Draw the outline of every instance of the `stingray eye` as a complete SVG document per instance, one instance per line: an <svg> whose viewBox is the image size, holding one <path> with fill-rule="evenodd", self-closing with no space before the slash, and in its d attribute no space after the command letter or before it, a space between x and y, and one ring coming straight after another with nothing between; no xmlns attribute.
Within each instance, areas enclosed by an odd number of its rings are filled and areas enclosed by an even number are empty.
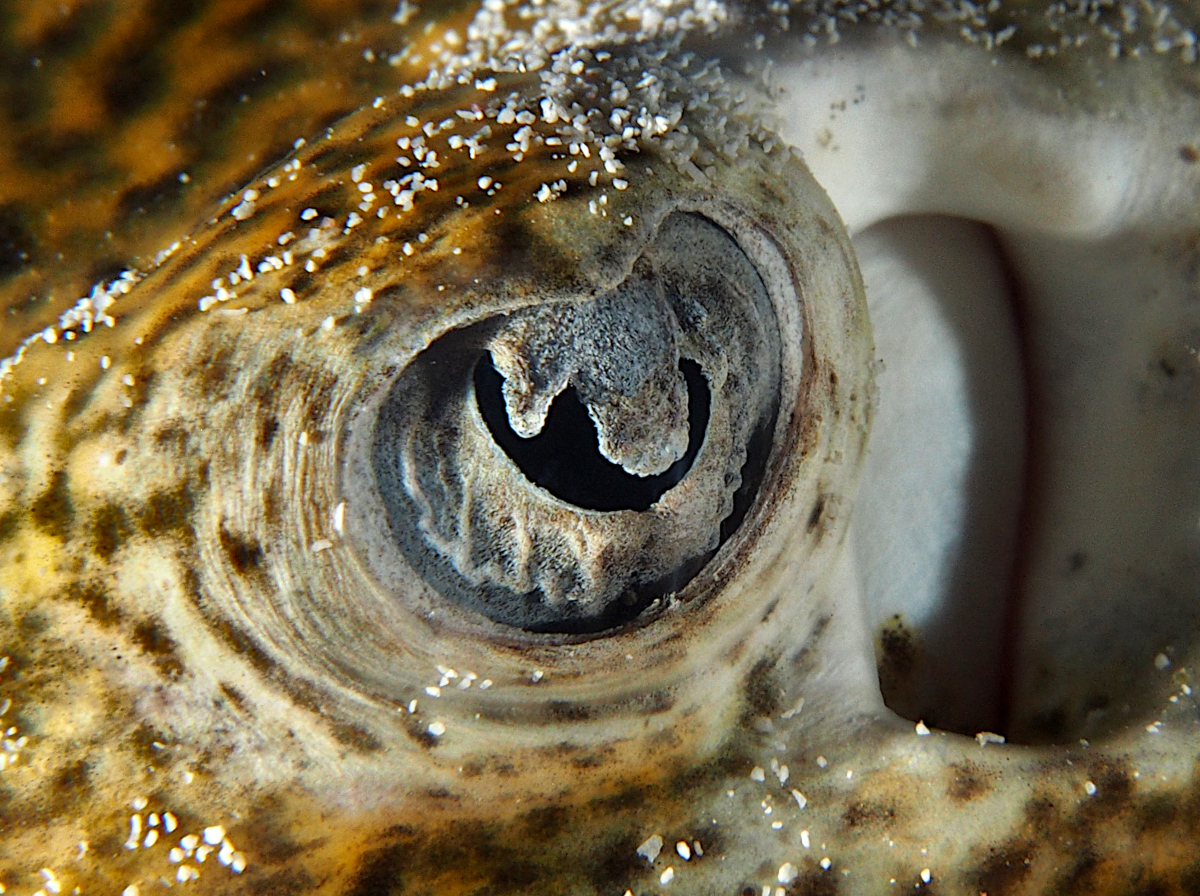
<svg viewBox="0 0 1200 896"><path fill-rule="evenodd" d="M444 334L413 359L369 411L365 495L376 519L364 535L381 558L381 581L402 581L404 562L453 607L526 632L579 633L611 629L662 608L737 529L760 486L779 404L780 336L768 291L752 262L729 234L699 214L675 213L666 218L625 279L592 299L530 306Z"/></svg>
<svg viewBox="0 0 1200 896"><path fill-rule="evenodd" d="M394 714L436 689L438 722L456 733L438 737L438 749L477 753L498 719L523 722L494 743L506 753L560 737L562 713L574 714L576 738L620 742L634 754L648 731L672 727L674 755L712 746L742 698L746 678L765 653L800 652L824 615L824 580L837 557L865 441L870 396L871 349L862 288L847 236L826 196L797 161L739 134L720 145L691 148L712 170L703 174L682 151L648 144L623 168L596 148L567 150L575 125L532 117L545 98L499 97L469 125L482 141L472 149L454 125L478 94L434 96L403 118L372 108L299 156L302 179L260 197L254 214L295 232L293 268L263 269L238 299L255 296L250 318L229 318L217 295L177 348L179 372L164 378L202 408L193 439L208 482L197 512L200 612L218 629L263 652L288 679L321 693L324 713L370 730L381 743L425 738L427 720ZM395 149L430 172L418 194ZM205 377L221 380L225 401L204 400Z"/></svg>
<svg viewBox="0 0 1200 896"><path fill-rule="evenodd" d="M362 851L363 832L497 817L497 807L582 804L636 781L703 764L742 733L750 693L795 705L801 694L774 670L800 668L846 604L831 598L871 415L873 353L861 278L837 211L806 169L713 87L712 102L684 105L713 69L691 72L639 52L582 54L562 72L505 72L386 97L335 125L221 204L210 219L122 293L118 325L40 341L9 377L17 413L70 432L57 464L28 477L31 520L62 512L64 569L84 571L49 631L118 629L136 674L104 666L106 694L172 675L161 699L127 699L94 741L144 767L131 735L229 761L214 777L213 804L242 805L247 787L315 819L329 800L364 801L364 828L334 834L329 850ZM43 393L45 367L69 351L79 379Z"/></svg>

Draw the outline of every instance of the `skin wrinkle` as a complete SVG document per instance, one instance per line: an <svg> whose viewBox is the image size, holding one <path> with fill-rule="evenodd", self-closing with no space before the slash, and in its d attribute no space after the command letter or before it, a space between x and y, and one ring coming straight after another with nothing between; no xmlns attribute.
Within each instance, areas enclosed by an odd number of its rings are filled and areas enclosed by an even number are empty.
<svg viewBox="0 0 1200 896"><path fill-rule="evenodd" d="M819 83L823 60L875 47L988 80L993 57L1044 122L1115 115L1122 91L1144 86L1161 110L1195 75L1155 53L1156 36L1187 54L1180 9L1122 24L1116 7L1074 17L1021 4L927 16L918 32L903 7L881 32L867 13L857 28L819 3L753 5L681 4L620 4L589 19L571 4L507 23L536 34L523 51L526 71L492 73L467 57L477 6L312 3L196 3L167 21L148 4L20 4L2 15L6 133L0 146L2 355L53 326L0 381L0 688L6 761L0 772L0 883L15 891L148 893L168 883L199 893L877 893L899 886L955 892L1190 892L1195 886L1196 755L1188 638L1155 670L1146 656L1133 671L1152 710L1085 746L987 746L941 730L924 737L881 704L852 556L855 481L875 397L866 309L842 215L855 235L900 201L882 189L861 201L835 157L853 155L853 128L800 138L807 112L779 129L804 152L833 206L769 126L790 107L767 108L757 85ZM787 336L780 412L761 495L725 548L654 621L609 639L540 640L456 615L419 586L395 600L373 585L386 549L364 534L351 441L402 368L443 334L553 300L582 302L619 284L673 213L700 214L724 229L759 270ZM1098 216L1114 234L1142 220L1186 263L1178 222L1196 195L1192 173L1158 191L1153 171L1114 204L1107 193L1053 220L1063 243ZM113 326L56 323L99 280L112 294ZM573 101L600 107L586 155L556 144ZM662 113L624 145L611 111L643 104ZM135 77L106 77L131 46L157 50ZM967 213L930 187L912 210ZM447 80L408 97L396 90L425 78L432 61ZM1110 61L1102 27L1119 27L1122 58ZM1051 267L1019 233L1012 252ZM476 158L459 142L489 125ZM1150 75L1129 75L1140 41ZM651 860L638 848L656 833L665 845ZM500 118L509 95L529 118ZM959 105L944 120L981 120ZM1067 31L1094 43L1065 47Z"/></svg>

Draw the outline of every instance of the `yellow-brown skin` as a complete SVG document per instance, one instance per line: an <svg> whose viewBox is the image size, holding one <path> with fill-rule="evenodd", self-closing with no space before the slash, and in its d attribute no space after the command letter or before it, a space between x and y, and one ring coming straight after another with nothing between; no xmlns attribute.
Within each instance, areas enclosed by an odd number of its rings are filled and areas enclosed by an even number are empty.
<svg viewBox="0 0 1200 896"><path fill-rule="evenodd" d="M397 4L376 2L233 0L179 4L85 0L52 4L32 0L8 4L0 17L0 55L4 60L0 180L4 225L0 240L0 305L10 322L0 334L0 351L10 352L12 340L49 323L74 297L141 258L152 257L210 211L214 203L281 159L298 137L309 137L378 96L423 76L431 57L420 50L443 32L423 33L429 20L456 22L452 3L414 16L405 28L391 21ZM414 50L403 65L389 65L386 58L413 42Z"/></svg>
<svg viewBox="0 0 1200 896"><path fill-rule="evenodd" d="M883 715L811 708L796 721L780 719L815 669L824 623L761 666L729 650L729 665L753 668L730 694L720 737L690 727L686 711L659 734L604 743L603 726L529 747L525 726L473 730L487 741L435 744L423 730L429 717L396 709L390 726L372 697L357 718L345 687L314 680L213 608L214 588L262 586L271 562L310 545L256 540L254 533L281 536L293 514L319 538L336 494L267 494L253 519L220 520L211 488L251 458L305 438L335 451L329 395L355 344L402 322L419 344L443 328L449 308L470 308L471 284L517 268L527 289L585 292L607 273L595 251L628 210L642 228L640 188L703 194L659 158L628 155L630 191L609 190L609 218L588 215L587 167L572 177L566 198L542 206L533 197L542 182L568 175L544 145L517 166L503 148L516 126L495 129L488 154L472 163L440 143L442 189L417 196L415 216L341 228L360 196L348 172L360 162L378 191L410 112L432 121L492 97L467 87L407 103L394 96L321 139L321 125L413 78L410 71L362 61L362 43L337 41L347 12L316 5L272 17L239 54L202 53L215 72L239 71L266 46L285 47L306 73L229 113L232 138L188 158L163 147L183 124L208 88L171 81L160 106L132 113L121 125L65 84L85 83L99 51L59 60L48 117L54 133L95 133L112 150L111 180L89 178L64 165L42 193L13 149L0 175L40 211L24 233L40 262L9 278L5 350L50 322L97 278L82 262L59 275L51 258L70 249L95 260L144 258L190 231L194 237L113 307L118 326L31 350L2 386L0 469L0 587L3 591L0 698L13 700L3 719L30 742L2 777L0 883L32 893L50 867L67 892L153 891L177 872L165 851L183 835L220 824L247 864L239 877L207 857L192 893L583 893L658 892L660 871L673 861L680 893L759 892L785 860L800 866L788 892L887 892L889 875L908 888L932 865L940 892L1190 892L1195 885L1196 795L1182 706L1169 740L1153 753L1132 738L1092 752L1039 753L967 746L951 736L923 738ZM264 273L229 301L198 310L213 278L280 250L276 240L310 204L334 220L337 247L312 275ZM723 182L753 210L787 201L765 186L780 169L765 156ZM121 196L187 169L196 185L144 217ZM150 848L125 849L131 816L172 811L179 828ZM531 728L586 730L586 715L536 706L534 685L507 682L534 695L523 699ZM254 172L305 135L297 177L271 189ZM215 196L253 182L263 194L246 222L231 217L237 196L199 226ZM52 27L32 6L9 30L15 46L29 46ZM825 514L804 515L813 545L840 538L835 500ZM505 244L492 220L497 208L548 242ZM776 759L793 769L787 787L749 781L750 768ZM849 397L849 446L861 442L869 394ZM127 6L97 33L138 34L140 7ZM466 212L454 206L482 170L505 185L494 198L476 188ZM190 27L224 35L227 6L213 3ZM668 843L651 874L635 847L653 832ZM1164 754L1170 781L1133 777L1137 763ZM669 853L676 840L701 841L705 852L686 866ZM361 21L399 46L389 8ZM50 275L58 300L17 308ZM788 829L773 833L761 803L767 793ZM553 648L509 650L509 655L553 663ZM553 217L571 221L571 238L554 247ZM509 76L495 93L533 89L529 78ZM409 258L397 249L424 231L431 241ZM375 298L358 314L351 296L365 284ZM290 351L258 356L259 343L282 339ZM132 134L157 144L154 152L129 152ZM809 853L794 846L801 826L817 841ZM275 415L277 392L299 400ZM1098 785L1094 800L1081 798L1082 780ZM810 807L797 809L790 788L805 792ZM291 285L298 303L281 303L278 290ZM774 719L771 736L751 722Z"/></svg>
<svg viewBox="0 0 1200 896"><path fill-rule="evenodd" d="M474 734L453 728L440 743L423 730L434 715L398 713L416 686L374 706L287 667L289 659L231 617L219 594L270 586L268 565L296 550L309 563L308 538L289 543L294 525L326 525L329 477L289 494L287 476L255 490L257 519L229 518L218 512L220 485L259 451L251 469L289 455L300 432L311 445L338 445L336 393L354 392L353 352L382 335L417 350L456 317L558 296L587 296L629 268L628 251L654 224L641 184L672 207L713 201L712 190L698 189L657 160L656 184L640 171L628 173L631 189L615 188L603 214L589 213L587 202L607 195L588 176L604 169L597 153L575 173L548 146L535 146L521 165L503 148L519 125L499 125L475 165L442 134L432 137L441 189L419 195L415 212L343 227L363 196L354 181L380 184L396 166L396 143L422 134L406 115L435 122L531 86L531 77L501 77L495 90L456 89L364 112L254 183L262 194L252 215L240 216L237 196L121 301L119 325L32 348L6 381L10 483L4 574L12 631L25 633L11 647L13 719L29 742L9 808L18 831L5 842L14 885L32 856L80 855L70 884L106 889L142 886L177 870L160 845L127 849L114 834L131 823L147 832L150 812L174 812L179 834L222 823L236 845L240 822L275 830L276 848L246 853L248 887L282 874L278 887L344 890L357 880L405 879L379 869L370 851L395 845L399 826L420 818L425 837L472 828L479 842L515 837L539 818L621 793L640 810L656 779L714 750L736 706L689 722L712 694L680 698L678 680L618 712L665 719L633 737L606 715L587 725L597 706L537 707L572 679L550 647L500 650L553 671L537 697L507 705L502 692L515 682L496 674L497 715ZM493 878L532 881L513 870L537 862L539 887L576 872L550 843L517 860L510 845L489 861L458 861L430 847L417 861L422 882L470 889ZM213 278L282 250L278 236L293 231L321 271L262 272L227 302L205 307ZM819 360L805 389L814 420L828 390L827 364L846 365L841 380L852 385L869 367L861 356ZM786 220L788 198L766 185L782 164L752 155L749 171L738 175ZM635 856L628 820L596 807L611 826L596 860ZM572 196L550 206L536 199L547 169L567 175ZM229 873L217 869L194 886L230 887ZM597 836L579 817L557 835ZM366 284L378 298L357 310L351 297ZM748 668L758 653L739 644L734 662ZM861 416L868 391L860 386L848 408ZM478 171L490 171L496 192L475 184ZM863 431L850 428L853 451L861 452ZM320 208L307 238L305 208ZM294 308L279 299L285 284L296 296ZM648 654L651 670L671 653ZM232 775L230 761L251 763Z"/></svg>

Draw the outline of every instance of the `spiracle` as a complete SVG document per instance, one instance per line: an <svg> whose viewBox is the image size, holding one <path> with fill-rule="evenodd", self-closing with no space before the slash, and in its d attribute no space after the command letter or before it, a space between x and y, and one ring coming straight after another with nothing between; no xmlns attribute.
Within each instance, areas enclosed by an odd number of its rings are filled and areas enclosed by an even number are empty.
<svg viewBox="0 0 1200 896"><path fill-rule="evenodd" d="M912 9L766 3L487 3L431 11L400 3L393 83L356 111L304 136L176 242L18 336L0 368L1 717L5 717L0 883L139 896L165 884L205 892L373 894L393 893L878 892L898 885L1001 893L1192 881L1180 857L1193 829L1169 824L1194 797L1189 623L1163 625L1196 583L1192 373L1182 340L1193 334L1195 176L1180 145L1196 115L1164 116L1186 76L1128 71L1041 33L1108 34L1054 9L1015 53L1007 44L1026 7ZM1143 689L1160 714L1124 729L1093 696L1127 694L1150 673L1115 661L1090 683L1070 675L1121 621L1116 600L1133 582L1163 592L1125 638L1164 678ZM1111 421L1148 434L1108 465L1175 488L1172 500L1139 497L1123 517L1104 501L1075 501L1066 465ZM1026 526L1024 555L965 569L1025 579L1023 617L1000 618L1008 585L968 588L976 629L934 626L946 567ZM998 630L1021 621L1031 634L1007 731L1029 741L1097 736L1096 746L1008 747L968 727L996 709ZM955 516L978 432L995 434L989 469L1008 509L974 533ZM1111 587L1058 587L1061 541L1111 537ZM1080 386L1090 365L1142 364L1154 339L1165 363L1116 397ZM959 347L991 364L970 397L1001 396L977 410L961 397ZM1036 425L1012 461L1008 416L1023 385ZM1151 31L1186 57L1186 27L1159 9ZM1149 162L1120 190L1103 174L1128 153ZM1120 96L1158 89L1150 115L1122 117ZM979 341L940 338L936 303ZM1144 296L1148 312L1119 318L1121 289ZM1090 598L1097 609L1087 627L1060 622ZM1126 45L1148 26L1123 15ZM314 88L322 114L345 101ZM1146 848L1132 865L1121 845L1138 838Z"/></svg>

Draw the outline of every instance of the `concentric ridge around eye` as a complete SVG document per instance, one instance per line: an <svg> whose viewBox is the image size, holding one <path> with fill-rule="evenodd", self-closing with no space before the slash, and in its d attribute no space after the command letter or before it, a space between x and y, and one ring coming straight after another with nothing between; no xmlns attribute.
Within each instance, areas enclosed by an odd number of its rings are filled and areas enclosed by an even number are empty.
<svg viewBox="0 0 1200 896"><path fill-rule="evenodd" d="M767 447L754 436L771 432L779 399L780 344L769 294L753 265L727 232L699 215L676 213L665 219L653 241L623 283L590 301L538 305L450 333L436 342L400 375L378 413L372 443L372 465L390 533L409 562L444 596L501 624L535 632L591 632L632 621L665 595L680 588L734 529L757 485ZM600 480L565 443L544 447L522 473L520 438L504 449L480 410L497 396L475 392L489 383L489 367L499 373L508 425L525 440L540 434L553 407L581 402L595 428ZM662 482L647 508L637 479L652 485ZM683 371L693 370L690 389Z"/></svg>

